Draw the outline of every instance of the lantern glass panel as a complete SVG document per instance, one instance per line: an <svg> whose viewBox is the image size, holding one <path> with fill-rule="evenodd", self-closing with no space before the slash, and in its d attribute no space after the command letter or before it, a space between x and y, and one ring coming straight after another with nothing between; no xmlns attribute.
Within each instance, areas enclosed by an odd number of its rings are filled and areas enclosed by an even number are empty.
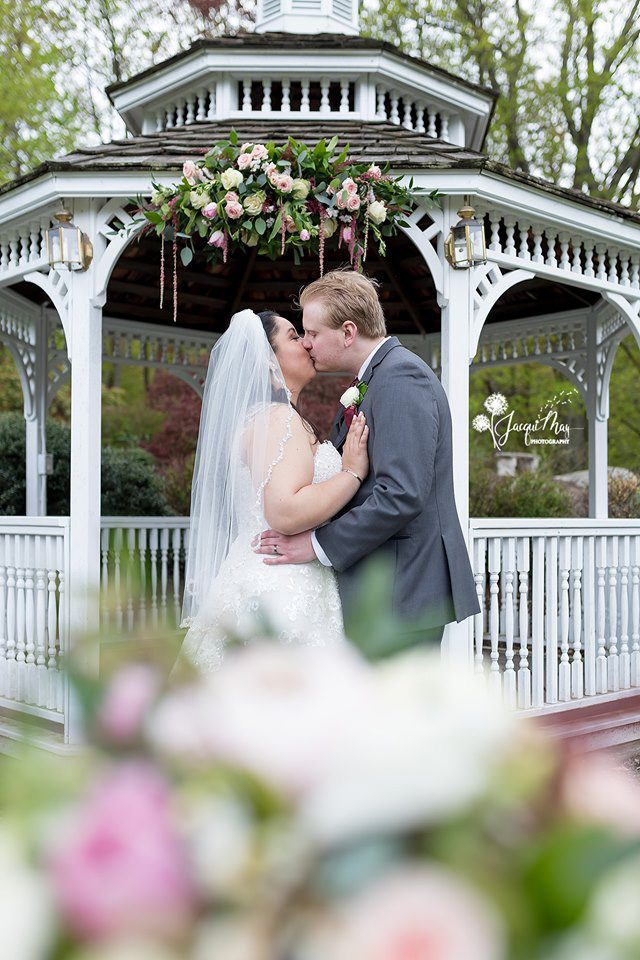
<svg viewBox="0 0 640 960"><path fill-rule="evenodd" d="M454 242L454 257L456 265L461 266L466 266L469 262L469 251L468 246L466 224L453 226L452 230Z"/></svg>
<svg viewBox="0 0 640 960"><path fill-rule="evenodd" d="M482 223L471 219L468 224L468 228L470 241L470 245L473 262L483 262L485 258L485 254L483 233Z"/></svg>

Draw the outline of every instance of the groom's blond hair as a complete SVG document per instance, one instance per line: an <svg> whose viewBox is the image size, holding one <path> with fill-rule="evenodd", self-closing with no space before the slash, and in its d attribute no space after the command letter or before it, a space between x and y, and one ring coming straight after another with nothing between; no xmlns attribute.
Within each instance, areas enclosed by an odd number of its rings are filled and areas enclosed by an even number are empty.
<svg viewBox="0 0 640 960"><path fill-rule="evenodd" d="M326 307L325 324L333 329L338 329L347 320L353 321L361 335L371 339L386 336L386 323L382 307L378 297L379 281L349 269L334 269L301 290L299 298L300 307L313 300L321 300Z"/></svg>

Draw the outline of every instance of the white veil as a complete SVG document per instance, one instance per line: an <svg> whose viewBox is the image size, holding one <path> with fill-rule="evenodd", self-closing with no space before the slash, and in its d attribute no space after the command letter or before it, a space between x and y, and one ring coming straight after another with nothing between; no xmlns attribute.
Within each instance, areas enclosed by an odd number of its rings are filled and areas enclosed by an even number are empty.
<svg viewBox="0 0 640 960"><path fill-rule="evenodd" d="M228 329L215 344L210 355L204 390L192 486L189 536L186 554L185 586L180 627L188 627L194 619L238 533L239 522L246 518L247 466L250 472L255 505L262 512L262 494L276 464L282 457L286 441L291 435L292 408L291 397L274 352L269 343L260 318L252 310L244 310L233 315Z"/></svg>

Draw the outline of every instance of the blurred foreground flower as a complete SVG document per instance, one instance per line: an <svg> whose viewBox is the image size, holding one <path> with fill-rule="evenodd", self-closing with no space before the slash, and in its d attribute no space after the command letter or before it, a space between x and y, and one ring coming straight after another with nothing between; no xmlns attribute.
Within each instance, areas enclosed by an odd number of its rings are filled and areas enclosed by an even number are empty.
<svg viewBox="0 0 640 960"><path fill-rule="evenodd" d="M1 957L10 960L635 960L640 954L637 902L640 895L640 785L602 757L570 752L547 739L534 723L507 712L479 677L451 670L436 653L413 651L371 665L352 648L289 647L261 640L231 648L220 671L167 684L168 663L124 663L98 685L85 684L82 698L93 743L81 755L46 765L28 753L0 776L0 901Z"/></svg>

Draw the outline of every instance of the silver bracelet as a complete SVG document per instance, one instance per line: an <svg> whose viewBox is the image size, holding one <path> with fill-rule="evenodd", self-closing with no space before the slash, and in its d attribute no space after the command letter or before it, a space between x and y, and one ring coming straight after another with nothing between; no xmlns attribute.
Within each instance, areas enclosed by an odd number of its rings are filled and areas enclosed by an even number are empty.
<svg viewBox="0 0 640 960"><path fill-rule="evenodd" d="M362 483L362 479L352 470L348 468L342 468L342 472L346 472L350 474L358 480L360 484Z"/></svg>

